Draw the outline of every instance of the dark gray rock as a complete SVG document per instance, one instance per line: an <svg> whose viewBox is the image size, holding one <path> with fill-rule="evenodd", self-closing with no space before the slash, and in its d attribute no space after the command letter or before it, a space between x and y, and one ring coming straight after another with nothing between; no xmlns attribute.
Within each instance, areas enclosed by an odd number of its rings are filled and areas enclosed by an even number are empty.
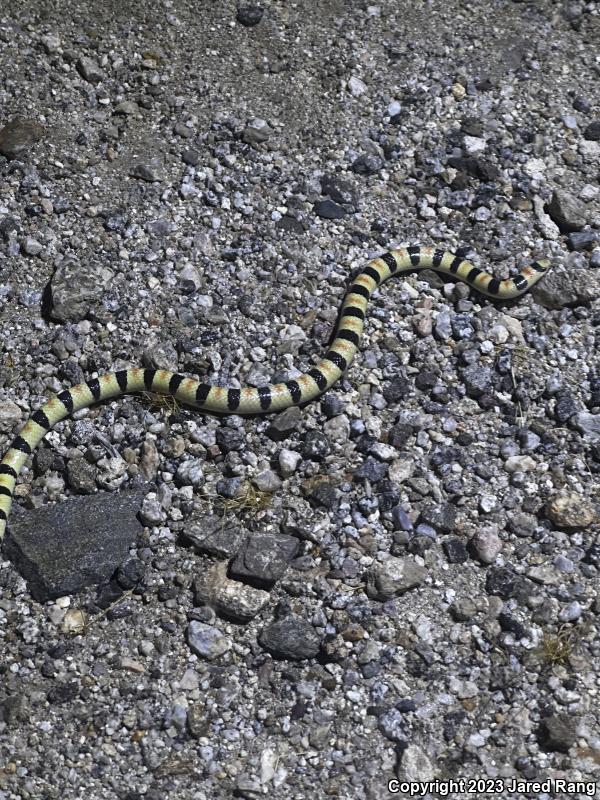
<svg viewBox="0 0 600 800"><path fill-rule="evenodd" d="M75 593L90 585L97 585L107 581L115 570L127 557L130 546L142 529L137 515L145 490L137 489L116 494L105 493L83 498L74 498L56 505L39 508L13 517L4 546L4 552L27 581L33 597L41 602L54 598Z"/></svg>
<svg viewBox="0 0 600 800"><path fill-rule="evenodd" d="M224 517L220 517L216 516L208 516L188 522L182 531L182 538L190 543L199 551L220 559L232 558L238 551L245 535L237 525L226 521Z"/></svg>
<svg viewBox="0 0 600 800"><path fill-rule="evenodd" d="M341 219L347 215L345 209L336 203L329 199L319 201L315 202L313 208L316 215L321 218L330 220Z"/></svg>
<svg viewBox="0 0 600 800"><path fill-rule="evenodd" d="M273 419L267 431L267 435L274 441L281 441L289 437L292 432L298 428L302 415L301 411L297 406L293 406L276 415Z"/></svg>
<svg viewBox="0 0 600 800"><path fill-rule="evenodd" d="M254 27L260 22L264 13L264 8L254 4L248 5L245 4L238 7L236 17L237 22L246 27Z"/></svg>
<svg viewBox="0 0 600 800"><path fill-rule="evenodd" d="M18 158L43 137L44 127L34 120L20 117L15 117L3 127L0 130L0 154L10 159Z"/></svg>
<svg viewBox="0 0 600 800"><path fill-rule="evenodd" d="M444 533L450 533L455 529L456 517L456 509L451 503L445 503L441 505L436 505L430 504L423 507L420 514L419 522L424 523L431 526L438 531Z"/></svg>
<svg viewBox="0 0 600 800"><path fill-rule="evenodd" d="M253 533L247 540L232 563L230 569L232 576L243 579L260 586L271 586L284 575L290 560L294 558L299 548L299 542L295 537L282 534L269 534Z"/></svg>
<svg viewBox="0 0 600 800"><path fill-rule="evenodd" d="M558 422L562 424L568 421L579 409L578 404L572 394L568 390L564 389L557 392L554 414Z"/></svg>
<svg viewBox="0 0 600 800"><path fill-rule="evenodd" d="M549 204L545 208L547 213L563 233L579 231L585 226L586 222L587 210L585 204L573 195L561 189L556 189Z"/></svg>
<svg viewBox="0 0 600 800"><path fill-rule="evenodd" d="M577 742L577 735L576 731L578 723L578 718L574 716L566 714L554 714L542 720L538 732L538 739L543 747L548 750L565 753Z"/></svg>
<svg viewBox="0 0 600 800"><path fill-rule="evenodd" d="M595 246L598 240L598 233L593 230L585 230L587 231L573 232L569 233L567 240L570 249L579 252L592 250Z"/></svg>
<svg viewBox="0 0 600 800"><path fill-rule="evenodd" d="M468 554L465 542L463 540L456 537L447 538L443 543L443 547L446 554L447 558L450 563L463 563L468 560Z"/></svg>
<svg viewBox="0 0 600 800"><path fill-rule="evenodd" d="M600 120L595 120L585 128L583 132L583 137L590 141L600 141Z"/></svg>
<svg viewBox="0 0 600 800"><path fill-rule="evenodd" d="M318 654L320 647L320 640L313 627L306 620L294 615L290 615L273 623L263 630L259 636L259 643L276 658L300 660L314 657Z"/></svg>
<svg viewBox="0 0 600 800"><path fill-rule="evenodd" d="M93 259L80 263L65 258L57 268L51 280L50 286L51 302L51 314L53 318L63 322L76 322L85 318L92 308L96 309L114 274L108 269L99 270Z"/></svg>
<svg viewBox="0 0 600 800"><path fill-rule="evenodd" d="M478 398L490 391L492 383L492 375L491 370L487 367L483 367L477 364L473 364L461 370L461 376L465 386L468 396L474 398Z"/></svg>
<svg viewBox="0 0 600 800"><path fill-rule="evenodd" d="M322 506L331 510L339 504L340 492L332 483L326 480L320 480L310 486L307 495L308 499L317 505Z"/></svg>
<svg viewBox="0 0 600 800"><path fill-rule="evenodd" d="M371 456L368 456L360 466L354 471L354 477L359 480L367 479L372 483L377 483L386 477L389 467L388 465L377 460Z"/></svg>
<svg viewBox="0 0 600 800"><path fill-rule="evenodd" d="M514 596L516 589L517 577L515 573L511 568L502 566L496 567L489 567L486 577L486 592L491 595L497 595L504 599Z"/></svg>

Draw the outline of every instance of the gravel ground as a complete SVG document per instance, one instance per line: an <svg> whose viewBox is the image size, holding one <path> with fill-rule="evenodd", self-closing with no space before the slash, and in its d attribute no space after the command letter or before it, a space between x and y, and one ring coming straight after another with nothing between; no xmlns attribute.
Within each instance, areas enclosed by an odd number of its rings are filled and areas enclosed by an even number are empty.
<svg viewBox="0 0 600 800"><path fill-rule="evenodd" d="M316 798L600 796L600 533L600 369L597 351L600 320L600 3L545 1L314 2L247 4L183 0L127 3L14 1L0 13L0 301L3 341L0 375L0 430L2 446L48 395L100 372L140 364L182 371L232 386L292 378L323 353L352 272L384 248L411 243L461 249L477 264L505 277L530 258L550 257L555 268L532 293L513 303L493 303L434 274L417 273L388 283L373 299L362 350L343 381L319 402L272 417L214 419L154 398L130 396L79 412L49 435L20 479L0 576L0 799Z"/></svg>

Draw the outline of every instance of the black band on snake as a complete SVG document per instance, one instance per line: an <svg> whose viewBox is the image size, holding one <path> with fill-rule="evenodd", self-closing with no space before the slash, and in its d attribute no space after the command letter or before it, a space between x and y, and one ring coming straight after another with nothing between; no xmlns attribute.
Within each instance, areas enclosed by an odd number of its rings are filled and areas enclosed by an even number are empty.
<svg viewBox="0 0 600 800"><path fill-rule="evenodd" d="M12 502L14 487L23 464L41 440L54 425L75 411L103 400L142 391L171 396L182 403L204 411L237 414L269 413L306 403L329 389L340 377L350 364L360 345L367 305L373 291L390 277L416 269L428 268L456 278L472 286L479 292L495 299L510 299L525 294L551 266L545 259L526 266L515 279L500 280L450 252L429 247L412 246L387 252L371 261L355 278L345 297L333 343L322 359L314 368L292 380L256 388L230 388L215 386L165 370L134 368L101 375L63 391L51 399L31 416L14 440L0 463L0 541L4 534Z"/></svg>

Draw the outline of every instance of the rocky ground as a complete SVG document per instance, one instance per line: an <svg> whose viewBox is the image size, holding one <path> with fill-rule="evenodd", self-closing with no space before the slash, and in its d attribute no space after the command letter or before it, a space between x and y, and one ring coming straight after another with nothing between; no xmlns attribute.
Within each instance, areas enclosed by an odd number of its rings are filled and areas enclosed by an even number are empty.
<svg viewBox="0 0 600 800"><path fill-rule="evenodd" d="M390 245L431 244L465 253L477 265L505 277L533 258L550 258L554 269L532 293L512 303L494 303L431 272L391 280L373 299L361 352L343 381L318 402L271 417L215 419L153 397L129 396L79 412L53 429L20 477L0 574L0 800L279 798L365 798L442 796L451 778L489 782L453 787L450 797L595 797L600 783L600 369L597 350L600 319L600 4L549 0L325 2L92 2L16 0L0 11L0 275L0 428L2 448L47 396L96 374L138 364L172 369L233 387L292 378L323 354L352 272ZM441 784L412 791L401 782L436 780ZM552 781L536 792L522 782Z"/></svg>

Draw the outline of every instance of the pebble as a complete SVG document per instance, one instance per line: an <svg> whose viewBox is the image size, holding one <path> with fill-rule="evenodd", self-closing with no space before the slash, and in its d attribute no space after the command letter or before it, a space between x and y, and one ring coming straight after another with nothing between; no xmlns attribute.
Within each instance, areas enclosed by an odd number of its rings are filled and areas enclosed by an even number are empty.
<svg viewBox="0 0 600 800"><path fill-rule="evenodd" d="M491 531L482 530L476 532L469 542L469 544L477 558L484 564L491 564L495 561L502 550L502 541L498 535Z"/></svg>
<svg viewBox="0 0 600 800"><path fill-rule="evenodd" d="M266 142L272 135L274 131L264 119L258 118L254 118L249 120L243 131L243 141L251 145L257 145Z"/></svg>
<svg viewBox="0 0 600 800"><path fill-rule="evenodd" d="M404 558L390 557L381 564L376 565L369 573L367 579L367 594L371 597L381 600L389 600L419 586L427 577L426 569L410 558Z"/></svg>
<svg viewBox="0 0 600 800"><path fill-rule="evenodd" d="M231 641L218 629L213 626L207 624L193 619L188 625L187 630L187 640L191 650L200 657L211 661L221 656L229 650L231 646Z"/></svg>
<svg viewBox="0 0 600 800"><path fill-rule="evenodd" d="M504 462L504 470L509 473L526 472L530 472L536 470L536 462L531 456L523 455L517 455L507 458Z"/></svg>
<svg viewBox="0 0 600 800"><path fill-rule="evenodd" d="M575 196L563 190L555 189L550 202L546 207L547 212L551 218L558 226L563 233L579 231L585 226L587 219L587 209L585 204Z"/></svg>
<svg viewBox="0 0 600 800"><path fill-rule="evenodd" d="M545 507L545 513L548 519L559 528L572 529L585 528L597 521L597 514L591 501L587 498L575 492L566 490L556 495L548 501Z"/></svg>
<svg viewBox="0 0 600 800"><path fill-rule="evenodd" d="M316 215L321 218L330 220L341 219L345 217L347 213L342 206L330 199L326 199L315 202L313 208Z"/></svg>
<svg viewBox="0 0 600 800"><path fill-rule="evenodd" d="M242 4L238 6L236 18L240 24L246 27L253 27L259 24L263 18L264 10L261 6L252 4Z"/></svg>
<svg viewBox="0 0 600 800"><path fill-rule="evenodd" d="M84 56L81 56L77 62L77 68L82 77L87 81L91 83L97 83L103 80L105 76L104 72L94 60Z"/></svg>

